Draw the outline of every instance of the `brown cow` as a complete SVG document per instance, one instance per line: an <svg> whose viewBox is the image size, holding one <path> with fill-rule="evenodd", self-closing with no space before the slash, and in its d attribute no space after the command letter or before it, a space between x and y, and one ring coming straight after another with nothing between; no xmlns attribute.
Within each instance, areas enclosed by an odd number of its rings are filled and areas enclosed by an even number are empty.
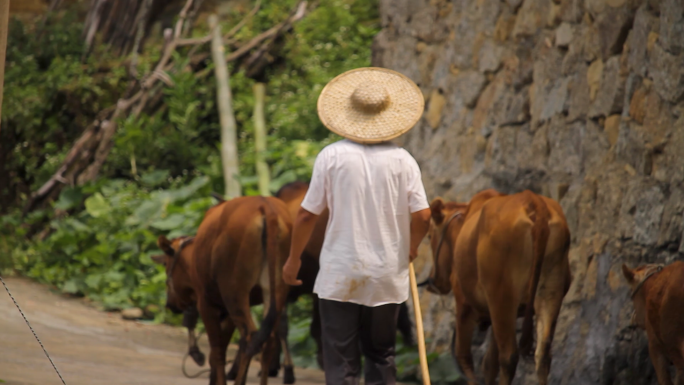
<svg viewBox="0 0 684 385"><path fill-rule="evenodd" d="M635 310L633 320L635 324L645 330L648 338L650 358L655 368L659 385L672 385L669 369L669 362L673 363L677 371L675 385L684 385L684 322L684 262L678 261L667 266L657 265L643 265L632 270L623 263L622 267L623 273L631 288L631 295Z"/></svg>
<svg viewBox="0 0 684 385"><path fill-rule="evenodd" d="M470 385L476 384L471 352L472 335L478 322L491 322L494 334L483 364L486 384L494 384L499 373L499 384L512 384L518 361L518 349L516 345L516 318L525 315L519 349L525 354L530 354L532 344L533 312L537 317L537 346L535 354L536 369L540 384L546 384L551 362L550 350L556 323L562 301L569 288L571 279L568 258L570 235L562 209L557 202L528 191L512 195L505 195L493 190L485 190L475 195L468 205L446 203L439 197L431 203L433 223L430 236L433 251L434 265L430 277L428 291L444 294L453 291L456 302L456 327L455 356Z"/></svg>
<svg viewBox="0 0 684 385"><path fill-rule="evenodd" d="M193 257L193 237L184 236L169 240L163 236L159 236L157 244L166 254L152 256L152 260L165 266L167 277L167 296L166 307L176 314L183 313L183 325L188 329L188 355L192 357L198 366L203 366L205 362L205 356L198 347L195 329L199 316L197 308L197 300L189 271L190 267L194 266ZM283 384L293 384L295 380L293 366L290 353L285 341L285 371L283 379ZM250 294L250 306L262 304L262 295L260 287L255 287ZM287 315L284 311L278 332L279 338L286 341L287 333ZM276 377L279 370L280 363L279 354L273 356L270 367L269 376ZM234 360L230 370L226 375L228 380L235 380L237 373L237 360Z"/></svg>
<svg viewBox="0 0 684 385"><path fill-rule="evenodd" d="M209 359L211 369L210 385L226 383L225 367L227 346L236 326L241 334L240 352L236 361L237 369L236 384L245 384L247 372L252 356L263 348L261 382L266 385L268 372L267 368L275 342L272 333L278 327L280 316L284 309L289 287L282 280L281 271L289 250L292 223L285 204L276 198L252 197L243 197L224 202L207 211L194 239L192 257L187 261L192 266L186 266L191 278L199 312L204 322L211 348ZM252 319L250 309L250 296L257 285L262 288L265 316L258 331ZM181 268L178 257L173 259L167 275L173 279L175 269ZM172 283L168 288L168 296L173 299L175 288Z"/></svg>

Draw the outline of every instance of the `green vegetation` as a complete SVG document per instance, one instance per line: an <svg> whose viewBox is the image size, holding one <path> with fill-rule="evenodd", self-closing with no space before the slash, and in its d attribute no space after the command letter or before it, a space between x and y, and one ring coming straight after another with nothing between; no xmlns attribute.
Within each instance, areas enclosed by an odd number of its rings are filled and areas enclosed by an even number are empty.
<svg viewBox="0 0 684 385"><path fill-rule="evenodd" d="M219 130L214 77L198 77L187 71L171 75L173 86L165 87L160 107L120 121L113 147L96 182L67 187L47 206L22 217L21 210L32 192L37 190L58 168L76 139L104 107L112 106L125 91L128 80L126 58L110 56L105 46L96 46L93 53L83 62L82 24L77 19L75 11L67 11L48 21L46 30L38 39L33 28L13 19L10 25L0 151L0 272L21 274L51 285L65 293L89 298L109 311L138 305L156 322L178 323L180 319L165 311L165 275L163 269L152 262L149 256L161 253L155 242L161 233L169 237L194 234L206 209L215 203L210 193L224 191L219 150ZM380 28L376 1L352 0L333 0L320 3L286 35L278 55L259 80L266 83L267 160L272 178L270 189L273 193L288 181L309 179L314 158L323 146L337 139L321 125L316 113L316 100L321 89L332 78L345 70L370 65L371 40ZM255 81L231 65L231 86L239 138L238 148L244 195L257 195L252 113L254 97L252 87ZM302 297L291 309L290 339L298 366L315 366L315 343L308 333L312 300ZM265 0L260 10L234 38L245 42L284 19L297 2ZM138 62L138 73L148 73L160 56L161 44L150 38ZM399 367L406 380L414 377L418 362L416 351L400 347ZM221 20L224 33L245 15L236 11ZM207 26L196 25L193 36L206 36Z"/></svg>

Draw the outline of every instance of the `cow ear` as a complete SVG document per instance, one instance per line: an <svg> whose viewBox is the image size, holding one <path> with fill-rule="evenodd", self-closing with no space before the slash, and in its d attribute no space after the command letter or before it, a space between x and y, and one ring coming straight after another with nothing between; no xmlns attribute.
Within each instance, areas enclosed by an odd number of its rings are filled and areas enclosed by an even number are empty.
<svg viewBox="0 0 684 385"><path fill-rule="evenodd" d="M444 206L444 202L442 198L438 197L433 200L430 205L431 215L436 225L440 225L444 220L444 216L443 212Z"/></svg>
<svg viewBox="0 0 684 385"><path fill-rule="evenodd" d="M627 265L623 263L622 266L623 275L624 275L626 279L630 284L634 282L634 271L630 269Z"/></svg>
<svg viewBox="0 0 684 385"><path fill-rule="evenodd" d="M170 241L164 236L162 235L158 237L157 243L160 249L167 255L173 257L175 253L171 245L171 241Z"/></svg>
<svg viewBox="0 0 684 385"><path fill-rule="evenodd" d="M166 257L165 255L154 255L150 257L152 260L154 262L158 264L164 265Z"/></svg>

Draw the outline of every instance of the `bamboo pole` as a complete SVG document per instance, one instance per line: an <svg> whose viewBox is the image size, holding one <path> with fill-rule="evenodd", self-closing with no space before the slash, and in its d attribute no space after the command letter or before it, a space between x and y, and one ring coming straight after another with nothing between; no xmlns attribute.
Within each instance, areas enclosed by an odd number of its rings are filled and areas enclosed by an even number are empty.
<svg viewBox="0 0 684 385"><path fill-rule="evenodd" d="M225 57L225 51L217 16L213 14L209 16L209 25L212 32L212 55L215 66L215 73L217 84L217 102L220 116L221 134L221 156L222 160L225 185L225 195L230 199L241 196L241 186L239 180L239 174L237 150L237 144L236 123L234 113L232 106L232 100L229 82L229 77Z"/></svg>
<svg viewBox="0 0 684 385"><path fill-rule="evenodd" d="M409 266L409 273L410 283L413 300L416 325L418 340L419 355L422 375L423 383L425 385L430 385L431 383L427 361L427 357L425 343L424 331L420 306L420 301L416 279L415 271L412 261Z"/></svg>
<svg viewBox="0 0 684 385"><path fill-rule="evenodd" d="M9 10L10 0L0 0L0 131L1 129L2 106L4 87L4 78L6 54L8 32L9 14Z"/></svg>
<svg viewBox="0 0 684 385"><path fill-rule="evenodd" d="M266 144L266 128L264 112L265 84L261 83L256 83L254 87L255 102L254 113L255 143L256 157L256 168L258 179L258 184L260 195L265 196L270 196L270 178L268 166L265 160Z"/></svg>

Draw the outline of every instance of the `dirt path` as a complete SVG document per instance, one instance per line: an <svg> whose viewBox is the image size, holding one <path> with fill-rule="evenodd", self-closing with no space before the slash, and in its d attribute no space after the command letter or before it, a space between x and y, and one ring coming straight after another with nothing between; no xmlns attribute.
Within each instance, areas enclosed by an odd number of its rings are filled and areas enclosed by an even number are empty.
<svg viewBox="0 0 684 385"><path fill-rule="evenodd" d="M207 374L195 379L188 379L183 376L180 366L186 346L186 336L183 329L162 325L151 325L121 320L118 315L101 312L85 304L82 300L67 298L49 291L46 287L25 279L7 278L6 282L62 374L68 385L115 384L179 384L208 384ZM4 289L0 286L0 378L10 385L62 384ZM297 368L295 374L299 385L324 384L322 371ZM250 367L249 383L256 384L259 364L255 362ZM206 339L202 338L201 347L205 354L209 352ZM198 368L188 359L188 371L194 373ZM234 357L235 347L230 347L227 357ZM282 384L282 379L270 379L271 384Z"/></svg>

